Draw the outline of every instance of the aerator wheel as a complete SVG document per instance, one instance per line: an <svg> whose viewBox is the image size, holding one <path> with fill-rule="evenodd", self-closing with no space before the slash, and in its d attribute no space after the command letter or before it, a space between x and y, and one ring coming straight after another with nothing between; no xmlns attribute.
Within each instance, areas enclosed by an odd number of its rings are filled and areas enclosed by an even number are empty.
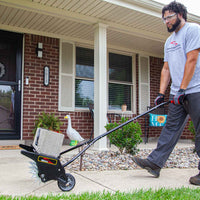
<svg viewBox="0 0 200 200"><path fill-rule="evenodd" d="M60 177L60 179L58 179L58 186L61 190L65 192L68 191L72 190L74 188L76 181L75 183L75 179L74 176L68 173L67 174L66 172L65 177Z"/></svg>

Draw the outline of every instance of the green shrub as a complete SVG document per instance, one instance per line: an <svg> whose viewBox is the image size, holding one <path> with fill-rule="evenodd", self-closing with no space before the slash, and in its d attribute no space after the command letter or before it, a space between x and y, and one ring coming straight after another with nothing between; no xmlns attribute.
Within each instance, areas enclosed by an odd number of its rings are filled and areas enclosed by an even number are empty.
<svg viewBox="0 0 200 200"><path fill-rule="evenodd" d="M193 134L194 138L192 139L194 142L195 138L195 129L192 121L189 121L189 123L188 130Z"/></svg>
<svg viewBox="0 0 200 200"><path fill-rule="evenodd" d="M60 121L58 117L57 117L52 113L53 114L48 114L44 112L42 112L42 114L38 116L38 118L35 122L35 126L33 130L34 135L35 134L37 129L38 128L40 127L46 129L58 132L60 132L60 127L63 123Z"/></svg>
<svg viewBox="0 0 200 200"><path fill-rule="evenodd" d="M119 149L120 153L124 153L123 152L132 154L132 155L136 154L137 151L138 153L137 145L141 143L142 141L141 135L142 135L141 127L139 123L137 121L136 123L130 122L130 123L115 131L109 134L108 137L110 141L110 143L114 145ZM105 127L107 130L108 131L114 128L127 121L128 119L129 118L124 119L126 118L122 117L120 122L118 123L120 124L116 123L117 122L107 124Z"/></svg>
<svg viewBox="0 0 200 200"><path fill-rule="evenodd" d="M193 135L194 136L192 140L194 143L195 139L195 136L196 132L195 134L195 129L192 121L189 121L189 124L188 129ZM193 151L195 154L196 150L195 147L194 147Z"/></svg>

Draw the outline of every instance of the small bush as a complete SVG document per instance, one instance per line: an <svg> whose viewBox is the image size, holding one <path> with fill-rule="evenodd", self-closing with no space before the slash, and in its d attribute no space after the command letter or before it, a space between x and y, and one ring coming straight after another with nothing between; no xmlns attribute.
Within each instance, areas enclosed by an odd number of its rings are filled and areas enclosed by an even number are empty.
<svg viewBox="0 0 200 200"><path fill-rule="evenodd" d="M142 141L141 135L142 135L141 127L139 123L137 121L136 123L130 122L130 123L115 131L109 134L108 137L110 141L110 143L114 145L119 149L120 153L124 153L123 152L132 154L133 155L137 153L138 152L137 145L141 143ZM128 119L129 118L124 119L126 118L122 117L120 122L118 123L120 124L116 123L117 122L107 124L105 127L107 130L108 131L118 126L123 123L125 123Z"/></svg>

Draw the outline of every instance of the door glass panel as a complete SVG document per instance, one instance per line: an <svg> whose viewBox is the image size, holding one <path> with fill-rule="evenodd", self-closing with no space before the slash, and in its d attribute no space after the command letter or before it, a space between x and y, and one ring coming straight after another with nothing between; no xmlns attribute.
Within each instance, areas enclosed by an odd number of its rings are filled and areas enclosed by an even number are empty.
<svg viewBox="0 0 200 200"><path fill-rule="evenodd" d="M19 84L17 84L21 81L22 59L22 47L23 35L21 34L10 32L0 30L0 139L20 139L21 123L21 89Z"/></svg>
<svg viewBox="0 0 200 200"><path fill-rule="evenodd" d="M9 130L14 130L15 126L14 110L15 102L15 93L14 88L13 86L5 85L0 85L0 130L11 131Z"/></svg>
<svg viewBox="0 0 200 200"><path fill-rule="evenodd" d="M16 47L12 45L4 43L5 42L0 41L0 81L11 81L15 82L16 80Z"/></svg>

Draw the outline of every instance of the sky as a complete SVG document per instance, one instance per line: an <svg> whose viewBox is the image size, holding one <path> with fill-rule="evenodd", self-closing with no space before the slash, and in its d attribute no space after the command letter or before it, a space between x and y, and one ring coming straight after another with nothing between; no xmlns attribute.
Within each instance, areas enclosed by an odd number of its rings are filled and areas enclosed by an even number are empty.
<svg viewBox="0 0 200 200"><path fill-rule="evenodd" d="M183 4L187 7L187 11L192 14L199 16L200 16L200 0L177 0L177 2L179 2ZM174 0L153 0L164 4L167 4L171 2L172 1Z"/></svg>

